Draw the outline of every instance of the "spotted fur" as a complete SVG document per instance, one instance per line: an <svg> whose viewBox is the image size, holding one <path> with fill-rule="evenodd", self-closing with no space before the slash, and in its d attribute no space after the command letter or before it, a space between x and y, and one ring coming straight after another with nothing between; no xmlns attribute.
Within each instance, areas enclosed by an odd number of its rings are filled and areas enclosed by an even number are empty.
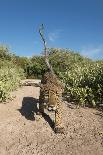
<svg viewBox="0 0 103 155"><path fill-rule="evenodd" d="M54 128L55 132L61 132L59 133L63 132L62 121L62 95L64 88L63 84L59 81L56 75L49 71L50 72L46 72L43 77L41 81L41 86L39 100L39 107L40 113L44 113L45 103L47 103L47 107L51 107L54 108L55 112L55 126Z"/></svg>

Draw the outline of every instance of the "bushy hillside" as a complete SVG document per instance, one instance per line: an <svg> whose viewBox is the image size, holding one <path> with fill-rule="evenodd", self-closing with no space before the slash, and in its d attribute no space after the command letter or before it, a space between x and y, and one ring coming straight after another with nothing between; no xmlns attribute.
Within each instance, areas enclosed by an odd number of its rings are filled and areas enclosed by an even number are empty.
<svg viewBox="0 0 103 155"><path fill-rule="evenodd" d="M94 61L90 59L82 57L79 53L66 49L50 48L52 49L48 49L50 63L52 64L54 70L57 75L65 84L65 92L64 94L68 101L71 101L83 106L85 105L94 106L102 104L103 100L103 61ZM19 85L20 79L24 76L23 72L25 72L26 79L27 78L37 78L41 79L42 75L46 70L47 69L44 61L44 57L40 56L34 56L30 58L24 57L20 57L10 53L8 49L9 48L5 48L1 47L0 50L0 97L0 101L5 100L7 97L9 92L13 90Z"/></svg>
<svg viewBox="0 0 103 155"><path fill-rule="evenodd" d="M7 47L1 46L0 47L0 102L2 101L6 101L7 98L10 98L10 92L14 90L19 86L20 82L21 79L24 78L24 73L23 69L22 69L15 64L13 62L14 56L12 53L11 55Z"/></svg>
<svg viewBox="0 0 103 155"><path fill-rule="evenodd" d="M97 61L97 62L87 58L82 57L79 53L66 49L50 48L52 49L48 49L50 63L52 64L54 70L57 75L65 84L65 92L64 94L68 100L84 106L85 105L94 106L102 104L103 100L103 61ZM42 74L47 70L46 66L44 62L44 58L40 56L33 56L33 57L29 59L24 67L25 73L27 78L31 77L36 78L41 78Z"/></svg>
<svg viewBox="0 0 103 155"><path fill-rule="evenodd" d="M103 62L101 61L93 61L87 58L85 58L81 56L77 53L72 52L72 51L60 49L51 49L50 55L50 59L55 71L64 82L65 84L65 94L68 101L72 101L80 105L85 105L94 106L102 104L103 100Z"/></svg>

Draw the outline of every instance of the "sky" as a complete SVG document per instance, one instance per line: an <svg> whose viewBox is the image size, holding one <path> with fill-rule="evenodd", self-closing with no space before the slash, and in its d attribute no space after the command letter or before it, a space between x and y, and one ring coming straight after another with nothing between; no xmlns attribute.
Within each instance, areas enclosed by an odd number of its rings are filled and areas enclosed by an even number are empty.
<svg viewBox="0 0 103 155"><path fill-rule="evenodd" d="M103 59L103 0L0 0L0 43L8 46L16 55L23 56L27 56L29 57L35 55L41 55L43 50L43 45L38 32L39 27L43 22L45 29L45 36L47 43L47 47L66 48L79 52L82 55L94 59Z"/></svg>

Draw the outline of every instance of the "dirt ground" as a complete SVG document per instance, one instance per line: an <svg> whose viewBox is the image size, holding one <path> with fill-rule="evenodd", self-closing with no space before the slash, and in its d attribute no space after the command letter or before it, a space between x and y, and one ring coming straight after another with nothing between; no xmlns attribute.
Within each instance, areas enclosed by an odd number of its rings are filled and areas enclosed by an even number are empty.
<svg viewBox="0 0 103 155"><path fill-rule="evenodd" d="M35 86L24 86L16 91L12 93L12 96L17 96L12 100L5 104L0 104L0 155L103 155L103 113L95 109L88 108L84 108L76 109L75 105L68 103L64 102L63 105L64 114L63 115L63 124L65 128L65 134L55 134L52 128L51 129L52 121L54 118L54 114L50 112L45 111L47 114L43 117L36 115L38 102L39 92L39 87ZM31 82L37 83L40 81L35 80Z"/></svg>

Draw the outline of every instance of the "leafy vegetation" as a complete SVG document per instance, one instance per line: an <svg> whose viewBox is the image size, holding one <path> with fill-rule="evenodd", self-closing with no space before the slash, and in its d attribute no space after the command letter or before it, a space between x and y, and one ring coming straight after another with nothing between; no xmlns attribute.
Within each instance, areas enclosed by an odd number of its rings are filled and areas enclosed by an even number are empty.
<svg viewBox="0 0 103 155"><path fill-rule="evenodd" d="M93 61L87 58L85 58L81 56L77 53L75 53L69 50L57 49L50 49L52 50L52 54L50 51L50 59L55 71L64 82L65 84L65 92L66 98L70 101L77 103L77 104L85 106L85 105L94 106L102 104L103 100L103 61Z"/></svg>
<svg viewBox="0 0 103 155"><path fill-rule="evenodd" d="M14 55L10 54L8 48L3 46L1 46L0 49L0 102L2 101L6 101L7 98L10 98L10 92L14 90L19 86L20 82L21 79L25 77L24 76L23 69L22 69L13 63L12 60L14 59Z"/></svg>
<svg viewBox="0 0 103 155"><path fill-rule="evenodd" d="M54 70L57 75L65 84L65 91L64 95L65 95L68 101L71 101L83 106L85 105L94 106L99 105L103 103L103 61L94 61L90 59L82 57L79 53L66 49L50 48L52 49L48 49L50 63L52 64ZM41 78L41 77L46 70L47 69L42 56L34 56L30 58L24 57L20 57L10 53L8 48L4 46L0 47L0 101L4 101L9 96L9 92L10 92L16 88L17 88L22 77L23 79L24 77L24 72L26 77L27 78Z"/></svg>

